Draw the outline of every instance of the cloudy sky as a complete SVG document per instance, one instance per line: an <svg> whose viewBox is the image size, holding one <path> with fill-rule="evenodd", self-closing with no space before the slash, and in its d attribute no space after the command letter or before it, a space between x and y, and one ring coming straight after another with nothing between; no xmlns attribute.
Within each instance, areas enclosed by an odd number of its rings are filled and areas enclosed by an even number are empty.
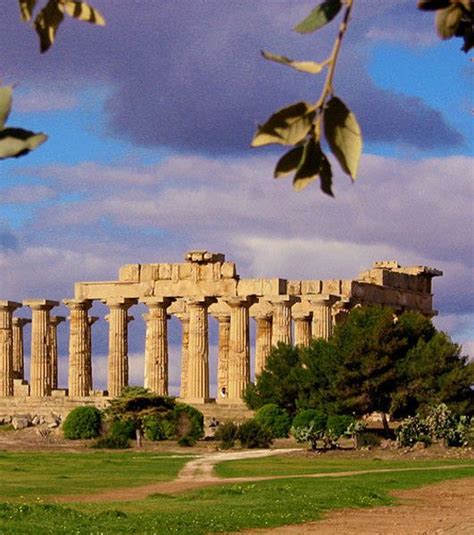
<svg viewBox="0 0 474 535"><path fill-rule="evenodd" d="M474 269L472 63L460 50L461 41L440 42L433 31L433 14L417 11L414 0L357 0L335 79L336 93L357 113L365 143L358 181L353 185L340 171L335 172L334 199L322 195L317 185L296 194L289 180L273 180L272 171L280 151L248 148L255 126L275 110L298 100L316 101L321 79L266 62L260 55L261 48L298 59L324 59L334 39L335 25L305 37L290 31L314 6L315 1L256 0L93 0L107 18L107 27L101 28L66 20L59 30L56 44L46 55L39 55L37 38L31 28L20 22L15 1L3 10L0 25L0 79L4 84L17 83L9 125L47 132L49 141L28 157L0 162L0 297L18 300L35 297L61 300L72 295L74 281L115 279L120 264L140 262L180 261L187 250L199 248L222 252L237 263L241 277L277 276L291 278L351 278L379 259L396 259L406 265L427 265L443 270L445 276L434 281L436 324L464 345L466 353L474 354ZM133 381L139 381L144 341L140 307L135 308L130 344ZM96 372L102 378L106 368L106 323L96 324ZM179 328L171 322L172 383L178 378ZM67 329L62 325L60 338L63 383L67 350Z"/></svg>

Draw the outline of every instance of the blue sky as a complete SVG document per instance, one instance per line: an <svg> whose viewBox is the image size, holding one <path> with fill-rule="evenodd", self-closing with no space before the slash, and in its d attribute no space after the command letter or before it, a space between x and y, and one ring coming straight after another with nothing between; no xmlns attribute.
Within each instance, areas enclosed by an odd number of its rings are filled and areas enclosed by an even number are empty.
<svg viewBox="0 0 474 535"><path fill-rule="evenodd" d="M340 172L334 173L335 200L322 195L317 185L296 194L288 180L272 180L272 170L280 151L248 148L256 124L277 109L297 100L317 100L320 79L262 60L261 48L299 59L323 59L334 38L335 25L306 37L290 31L316 2L281 0L192 0L161 1L137 4L131 0L116 3L94 0L108 21L104 29L67 21L60 28L56 45L42 57L33 30L20 22L14 1L7 7L0 34L2 83L18 83L9 124L46 132L50 140L28 157L0 163L0 296L17 300L35 297L62 299L72 295L74 281L114 279L121 264L137 262L180 261L185 251L198 247L222 252L237 263L241 276L278 276L292 278L353 277L379 259L396 259L407 265L428 265L444 270L445 276L434 281L435 306L440 313L437 323L474 355L473 268L473 191L472 62L460 49L460 41L440 42L434 32L432 14L417 11L413 1L358 0L343 47L335 81L336 93L355 111L363 131L365 144L358 181L354 185ZM131 336L131 352L137 378L141 373L143 326L137 320ZM97 373L105 371L106 323L96 324ZM60 341L63 363L67 352L67 328L62 324ZM179 352L179 330L172 324L172 340L175 361Z"/></svg>

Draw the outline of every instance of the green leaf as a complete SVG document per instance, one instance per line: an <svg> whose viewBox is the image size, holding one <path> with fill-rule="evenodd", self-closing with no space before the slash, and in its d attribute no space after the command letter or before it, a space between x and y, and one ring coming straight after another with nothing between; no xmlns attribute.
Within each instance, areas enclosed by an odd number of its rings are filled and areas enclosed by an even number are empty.
<svg viewBox="0 0 474 535"><path fill-rule="evenodd" d="M10 113L12 105L12 98L13 90L12 86L5 86L0 88L0 128L3 129L6 122Z"/></svg>
<svg viewBox="0 0 474 535"><path fill-rule="evenodd" d="M36 0L19 0L19 4L21 15L23 21L27 22L31 20L32 14L36 4Z"/></svg>
<svg viewBox="0 0 474 535"><path fill-rule="evenodd" d="M321 28L327 24L338 14L342 7L342 3L341 0L325 0L313 10L311 12L307 17L294 28L294 31L301 33L311 33Z"/></svg>
<svg viewBox="0 0 474 535"><path fill-rule="evenodd" d="M282 177L288 174L297 169L301 161L304 151L304 147L300 145L292 149L283 156L281 157L276 166L274 173L274 178Z"/></svg>
<svg viewBox="0 0 474 535"><path fill-rule="evenodd" d="M57 30L63 20L64 16L61 10L55 0L49 0L45 7L39 13L35 20L35 27L40 39L40 49L42 53L46 52L54 42Z"/></svg>
<svg viewBox="0 0 474 535"><path fill-rule="evenodd" d="M329 196L334 197L332 190L332 171L330 163L324 153L322 153L319 173L320 179L320 186L322 191Z"/></svg>
<svg viewBox="0 0 474 535"><path fill-rule="evenodd" d="M12 157L18 158L27 154L36 148L47 140L47 136L42 133L36 133L19 128L6 128L0 131L0 160Z"/></svg>
<svg viewBox="0 0 474 535"><path fill-rule="evenodd" d="M291 67L298 71L313 74L317 74L321 72L325 65L326 64L321 64L311 61L298 61L292 60L284 56L278 55L265 51L261 51L262 56L266 59L272 61Z"/></svg>
<svg viewBox="0 0 474 535"><path fill-rule="evenodd" d="M463 13L462 7L458 4L454 4L449 7L436 12L435 21L437 32L439 37L444 40L452 38L455 34L461 20Z"/></svg>
<svg viewBox="0 0 474 535"><path fill-rule="evenodd" d="M91 6L85 2L75 1L66 1L62 6L62 11L66 14L77 19L101 26L105 26L105 20L102 14L96 9Z"/></svg>
<svg viewBox="0 0 474 535"><path fill-rule="evenodd" d="M355 116L339 98L334 97L329 100L324 111L324 128L326 138L332 152L336 157L344 172L348 174L354 180L356 176L362 148L362 137L360 128Z"/></svg>
<svg viewBox="0 0 474 535"><path fill-rule="evenodd" d="M298 102L282 109L271 116L264 124L259 126L251 144L252 148L270 144L296 145L304 139L310 130L315 116L315 111L314 106L304 102Z"/></svg>
<svg viewBox="0 0 474 535"><path fill-rule="evenodd" d="M314 137L310 137L307 141L304 147L303 157L293 180L293 186L296 191L300 191L316 179L320 169L322 153L320 146L320 144L315 141Z"/></svg>

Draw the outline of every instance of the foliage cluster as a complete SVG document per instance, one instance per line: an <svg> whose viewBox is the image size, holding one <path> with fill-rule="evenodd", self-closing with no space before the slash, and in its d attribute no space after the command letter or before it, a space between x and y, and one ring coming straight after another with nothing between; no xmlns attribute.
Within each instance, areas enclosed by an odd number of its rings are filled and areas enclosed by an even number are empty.
<svg viewBox="0 0 474 535"><path fill-rule="evenodd" d="M323 448L333 448L337 446L337 442L342 435L352 436L355 432L355 421L351 416L345 415L328 415L323 410L310 409L306 409L297 413L292 424L291 433L298 443L309 443L312 450L317 450L318 441L321 441Z"/></svg>
<svg viewBox="0 0 474 535"><path fill-rule="evenodd" d="M265 405L258 410L255 415L255 420L270 431L273 438L287 438L291 425L291 420L287 412L273 403Z"/></svg>
<svg viewBox="0 0 474 535"><path fill-rule="evenodd" d="M404 420L397 430L397 441L400 446L413 446L416 442L421 442L429 445L436 441L442 441L446 446L457 447L468 446L474 431L474 418L463 415L454 415L444 403L426 410L425 415L419 413Z"/></svg>
<svg viewBox="0 0 474 535"><path fill-rule="evenodd" d="M273 438L271 430L255 418L247 420L238 426L233 422L226 422L218 426L215 435L215 439L219 441L219 445L221 449L229 449L233 447L238 439L242 447L251 449L254 448L267 448L271 445Z"/></svg>
<svg viewBox="0 0 474 535"><path fill-rule="evenodd" d="M358 417L377 411L395 418L403 418L434 405L444 403L456 414L474 415L474 403L471 386L474 382L474 364L461 354L461 347L453 342L445 333L436 330L429 319L416 312L405 312L396 318L388 307L359 307L351 311L344 323L337 326L331 340L315 339L308 348L297 348L281 344L272 350L265 369L245 392L245 400L250 408L257 409L271 403L283 409L292 417L301 409L317 409L329 415L343 414Z"/></svg>
<svg viewBox="0 0 474 535"><path fill-rule="evenodd" d="M204 435L204 421L202 413L193 407L185 404L177 403L171 398L158 396L141 387L126 387L118 398L111 400L110 406L106 411L109 421L109 430L107 436L118 444L126 444L134 435L139 443L143 434L150 440L160 440L177 439L180 445L187 446L192 445Z"/></svg>
<svg viewBox="0 0 474 535"><path fill-rule="evenodd" d="M85 406L80 406L72 410L67 416L62 427L63 433L65 438L73 440L78 439L87 439L94 438L100 435L102 423L102 414L100 410L95 407Z"/></svg>

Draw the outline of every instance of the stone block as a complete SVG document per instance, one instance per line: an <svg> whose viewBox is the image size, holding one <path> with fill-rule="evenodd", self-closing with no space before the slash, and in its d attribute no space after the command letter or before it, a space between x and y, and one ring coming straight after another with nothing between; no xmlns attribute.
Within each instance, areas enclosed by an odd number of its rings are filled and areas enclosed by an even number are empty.
<svg viewBox="0 0 474 535"><path fill-rule="evenodd" d="M68 390L66 389L53 389L51 392L51 396L55 398L63 398L67 396L68 394Z"/></svg>
<svg viewBox="0 0 474 535"><path fill-rule="evenodd" d="M220 267L221 277L224 278L234 278L237 276L235 263L231 262L223 262Z"/></svg>
<svg viewBox="0 0 474 535"><path fill-rule="evenodd" d="M325 280L323 281L322 282L322 293L325 294L329 294L340 295L341 293L342 287L341 280Z"/></svg>
<svg viewBox="0 0 474 535"><path fill-rule="evenodd" d="M183 264L178 264L178 271L179 279L181 280L186 279L190 279L191 277L192 269L192 265L188 263L181 263Z"/></svg>
<svg viewBox="0 0 474 535"><path fill-rule="evenodd" d="M288 281L287 282L287 293L290 295L297 295L295 296L301 295L302 281L294 280L290 280Z"/></svg>
<svg viewBox="0 0 474 535"><path fill-rule="evenodd" d="M25 397L30 395L30 388L28 382L24 380L20 379L14 379L13 384L14 382L14 397Z"/></svg>
<svg viewBox="0 0 474 535"><path fill-rule="evenodd" d="M130 264L126 265L120 267L119 272L119 281L128 282L140 282L140 264Z"/></svg>
<svg viewBox="0 0 474 535"><path fill-rule="evenodd" d="M163 263L158 265L158 279L163 280L170 280L172 277L172 265L168 263Z"/></svg>
<svg viewBox="0 0 474 535"><path fill-rule="evenodd" d="M140 282L150 281L154 281L159 279L159 270L160 264L142 264L140 271Z"/></svg>
<svg viewBox="0 0 474 535"><path fill-rule="evenodd" d="M17 430L23 429L27 427L31 424L31 418L25 415L26 416L16 416L12 418L12 425L16 431Z"/></svg>
<svg viewBox="0 0 474 535"><path fill-rule="evenodd" d="M313 294L317 294L322 293L322 281L320 280L305 280L301 281L301 295Z"/></svg>

